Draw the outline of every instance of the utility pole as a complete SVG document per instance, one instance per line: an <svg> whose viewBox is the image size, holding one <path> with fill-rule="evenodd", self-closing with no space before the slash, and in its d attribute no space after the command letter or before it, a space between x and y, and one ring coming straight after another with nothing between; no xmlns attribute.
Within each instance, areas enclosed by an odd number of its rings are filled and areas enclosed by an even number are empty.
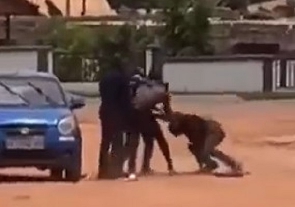
<svg viewBox="0 0 295 207"><path fill-rule="evenodd" d="M82 0L82 7L81 16L85 16L86 12L86 0Z"/></svg>
<svg viewBox="0 0 295 207"><path fill-rule="evenodd" d="M5 16L5 38L7 42L10 42L11 38L11 15L10 13L6 13Z"/></svg>
<svg viewBox="0 0 295 207"><path fill-rule="evenodd" d="M66 0L66 17L70 17L70 12L71 6L70 2L71 4L70 0Z"/></svg>

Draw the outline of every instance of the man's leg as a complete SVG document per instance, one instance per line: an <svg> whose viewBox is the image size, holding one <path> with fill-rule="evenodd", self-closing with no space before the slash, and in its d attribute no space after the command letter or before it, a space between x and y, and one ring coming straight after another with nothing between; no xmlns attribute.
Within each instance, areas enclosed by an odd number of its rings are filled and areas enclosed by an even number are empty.
<svg viewBox="0 0 295 207"><path fill-rule="evenodd" d="M211 153L220 142L218 138L214 135L211 134L206 137L205 142L202 149L200 151L200 156L199 154L202 164L203 162L205 166L204 166L203 170L210 171L211 171L217 168L218 166L217 162L215 161L210 157Z"/></svg>
<svg viewBox="0 0 295 207"><path fill-rule="evenodd" d="M242 172L242 168L241 164L232 157L228 155L217 149L214 149L211 153L211 155L215 157L221 161L224 162L224 163L232 168L232 170Z"/></svg>
<svg viewBox="0 0 295 207"><path fill-rule="evenodd" d="M139 144L140 135L141 134L133 132L135 133L129 133L128 142L128 146L126 147L128 155L128 174L132 174L136 173L136 165L137 151Z"/></svg>
<svg viewBox="0 0 295 207"><path fill-rule="evenodd" d="M203 164L200 156L200 151L199 146L195 146L194 144L190 143L188 145L188 149L195 158L198 164L200 170L201 169L203 168Z"/></svg>
<svg viewBox="0 0 295 207"><path fill-rule="evenodd" d="M160 126L158 122L155 119L156 124L155 125L155 137L161 151L166 161L168 170L170 173L174 173L173 161L172 160L170 151L168 143L164 136L164 135Z"/></svg>
<svg viewBox="0 0 295 207"><path fill-rule="evenodd" d="M110 158L109 153L110 145L112 140L112 136L113 136L112 132L105 122L107 121L102 118L101 121L101 139L99 156L98 177L99 179L108 178L109 176L109 162Z"/></svg>
<svg viewBox="0 0 295 207"><path fill-rule="evenodd" d="M149 136L146 134L142 134L143 140L145 145L143 159L141 171L142 174L151 174L153 171L150 166L150 162L152 157L154 146L154 137Z"/></svg>
<svg viewBox="0 0 295 207"><path fill-rule="evenodd" d="M123 135L123 132L119 131L118 131L114 134L111 145L112 146L111 151L111 173L113 178L118 178L122 176L123 174L124 155Z"/></svg>
<svg viewBox="0 0 295 207"><path fill-rule="evenodd" d="M210 154L219 143L214 139L217 137L211 136L206 136L205 140L203 144L204 145L194 145L193 143L189 143L188 146L189 151L193 154L197 162L198 162L199 168L202 171L210 171L215 169L218 167L217 162L211 159Z"/></svg>

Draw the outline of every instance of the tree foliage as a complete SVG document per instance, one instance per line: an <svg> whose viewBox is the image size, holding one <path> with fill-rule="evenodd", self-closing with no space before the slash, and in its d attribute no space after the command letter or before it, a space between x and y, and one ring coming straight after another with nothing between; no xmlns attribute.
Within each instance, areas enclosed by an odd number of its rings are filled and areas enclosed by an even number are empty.
<svg viewBox="0 0 295 207"><path fill-rule="evenodd" d="M111 26L103 25L97 29L90 28L83 26L70 26L61 21L55 21L52 25L51 33L43 40L44 44L51 45L55 48L56 52L55 65L57 70L54 72L60 77L62 81L75 81L83 79L86 76L96 80L106 71L120 67L130 68L135 67L140 63L140 58L137 57L138 53L145 50L146 46L151 42L152 38L146 27L137 28L131 25L115 26ZM85 68L85 63L87 63L87 68ZM95 78L94 76L90 74L95 74Z"/></svg>
<svg viewBox="0 0 295 207"><path fill-rule="evenodd" d="M137 27L133 25L113 26L103 25L96 29L84 26L71 25L58 19L53 18L50 32L43 42L52 45L60 54L56 59L56 74L60 77L62 81L78 81L86 77L91 80L95 80L99 79L100 75L106 71L119 67L131 69L141 65L141 58L144 57L144 52L148 44L152 43L155 38L159 38L167 50L168 54L173 56L186 55L210 54L212 51L209 43L210 41L210 24L208 18L211 13L210 7L206 4L206 0L162 0L157 3L158 7L162 7L162 21L163 25L161 28L161 33L157 34L153 33L151 29L146 26ZM94 78L92 74L96 74Z"/></svg>
<svg viewBox="0 0 295 207"><path fill-rule="evenodd" d="M193 52L191 55L202 54L207 54L211 52L209 49L210 48L209 41L210 23L208 18L210 17L211 13L210 7L206 4L205 0L168 0L165 2L163 2L163 20L164 26L162 35L164 39L164 43L169 52L169 54L173 56L178 55L184 50Z"/></svg>
<svg viewBox="0 0 295 207"><path fill-rule="evenodd" d="M70 53L86 53L90 51L93 47L94 44L93 31L89 28L77 25L68 25L63 21L59 19L52 19L51 30L51 32L46 36L44 41L46 45L47 44L51 45L56 49L62 51L66 51Z"/></svg>
<svg viewBox="0 0 295 207"><path fill-rule="evenodd" d="M55 56L55 74L63 81L78 81L82 79L83 75L83 71L81 70L81 66L83 63L83 59L82 54L86 56L90 54L93 49L94 45L94 35L91 29L80 26L67 26L67 24L60 19L53 18L51 26L51 32L46 36L42 42L47 45L50 45L54 47L56 51Z"/></svg>

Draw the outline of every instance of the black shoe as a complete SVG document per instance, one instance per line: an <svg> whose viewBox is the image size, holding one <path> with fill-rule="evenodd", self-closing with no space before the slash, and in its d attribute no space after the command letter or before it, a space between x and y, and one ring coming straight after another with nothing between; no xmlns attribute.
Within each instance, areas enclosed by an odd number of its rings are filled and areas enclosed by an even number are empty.
<svg viewBox="0 0 295 207"><path fill-rule="evenodd" d="M146 176L154 174L154 170L150 168L143 168L140 173L142 175Z"/></svg>
<svg viewBox="0 0 295 207"><path fill-rule="evenodd" d="M202 169L205 171L211 172L212 171L216 169L217 167L218 169L218 165L216 161L212 160L211 160L206 163L204 168Z"/></svg>

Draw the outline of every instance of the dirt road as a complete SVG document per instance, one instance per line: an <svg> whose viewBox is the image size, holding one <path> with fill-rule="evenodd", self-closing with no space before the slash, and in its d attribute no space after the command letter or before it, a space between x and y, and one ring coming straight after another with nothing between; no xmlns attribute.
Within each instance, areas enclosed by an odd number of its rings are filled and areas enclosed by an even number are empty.
<svg viewBox="0 0 295 207"><path fill-rule="evenodd" d="M251 206L264 207L278 206L289 207L295 207L295 152L291 149L295 146L291 142L284 145L270 146L265 144L271 135L274 144L284 140L286 135L295 135L295 102L288 101L272 102L242 102L238 101L220 102L215 100L197 101L184 101L178 100L174 102L174 107L180 110L195 112L215 117L223 122L228 134L228 140L223 144L222 148L242 161L245 167L251 174L243 178L220 178L209 176L191 174L196 168L195 163L186 150L186 141L182 138L175 138L165 132L170 141L174 160L179 175L170 177L166 175L164 159L156 149L152 167L158 172L155 176L142 178L137 182L125 182L121 180L113 181L95 181L91 176L95 175L100 132L96 118L96 104L89 104L88 107L78 112L83 130L84 141L83 171L89 175L91 179L86 179L76 184L45 182L39 176L47 175L31 169L17 169L1 170L0 172L6 175L10 175L9 179L17 182L0 182L0 207L48 207L58 206L81 207L116 206L125 207L133 205L144 207L189 207L193 206L212 207L247 207ZM12 176L17 174L34 176L40 178L26 180L22 177Z"/></svg>

